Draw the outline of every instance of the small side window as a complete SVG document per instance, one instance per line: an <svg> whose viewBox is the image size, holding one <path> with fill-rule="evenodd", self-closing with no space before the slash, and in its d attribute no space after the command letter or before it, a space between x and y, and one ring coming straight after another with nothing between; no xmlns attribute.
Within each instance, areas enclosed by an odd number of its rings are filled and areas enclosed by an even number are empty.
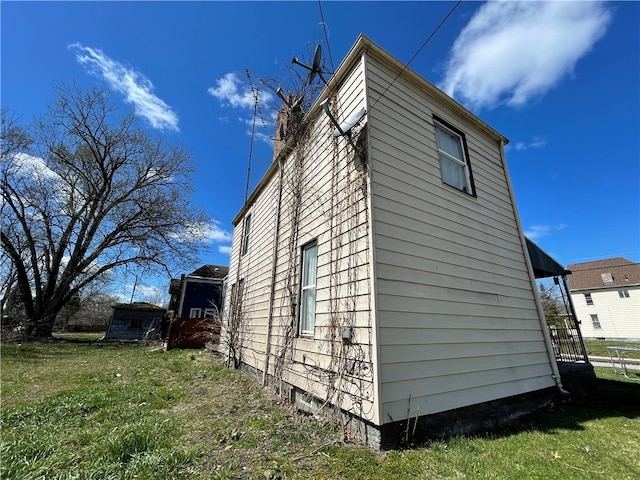
<svg viewBox="0 0 640 480"><path fill-rule="evenodd" d="M244 224L243 235L241 254L244 255L247 253L249 245L249 240L251 221L251 216L250 214L246 216Z"/></svg>
<svg viewBox="0 0 640 480"><path fill-rule="evenodd" d="M590 315L592 323L594 329L601 329L601 325L597 314L592 314Z"/></svg>
<svg viewBox="0 0 640 480"><path fill-rule="evenodd" d="M316 284L317 258L317 244L315 241L306 245L302 248L301 269L301 277L299 331L300 335L307 336L313 336L315 331Z"/></svg>
<svg viewBox="0 0 640 480"><path fill-rule="evenodd" d="M436 141L441 172L442 182L471 195L475 194L470 164L468 158L466 143L463 133L440 119L435 119L434 123L436 136Z"/></svg>

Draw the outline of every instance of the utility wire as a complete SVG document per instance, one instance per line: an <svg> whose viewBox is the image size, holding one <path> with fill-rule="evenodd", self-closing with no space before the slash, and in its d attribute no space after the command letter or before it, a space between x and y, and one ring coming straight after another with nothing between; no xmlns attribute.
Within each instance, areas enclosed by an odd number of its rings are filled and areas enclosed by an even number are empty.
<svg viewBox="0 0 640 480"><path fill-rule="evenodd" d="M325 36L325 39L329 56L331 67L331 74L333 74L334 70L334 65L332 56L331 51L330 43L329 42L327 28L326 23L324 17L321 1L322 0L318 0L318 4L320 12L321 18L322 23Z"/></svg>
<svg viewBox="0 0 640 480"><path fill-rule="evenodd" d="M425 41L422 45L411 58L403 67L401 70L385 89L382 93L369 109L369 112L373 110L377 103L384 97L387 92L395 82L402 74L408 67L411 62L415 59L428 43L435 35L462 2L462 0L458 0L458 1L452 8L449 12L438 25Z"/></svg>

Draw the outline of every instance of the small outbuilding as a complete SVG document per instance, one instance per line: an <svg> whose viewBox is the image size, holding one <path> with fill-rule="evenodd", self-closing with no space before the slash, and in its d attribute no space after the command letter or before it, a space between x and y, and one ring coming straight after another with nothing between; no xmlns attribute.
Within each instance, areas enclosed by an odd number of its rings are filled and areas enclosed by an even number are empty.
<svg viewBox="0 0 640 480"><path fill-rule="evenodd" d="M165 313L165 309L147 302L134 302L117 304L113 306L113 313L110 320L104 340L126 339L124 340L137 340L148 339L158 335L163 318Z"/></svg>

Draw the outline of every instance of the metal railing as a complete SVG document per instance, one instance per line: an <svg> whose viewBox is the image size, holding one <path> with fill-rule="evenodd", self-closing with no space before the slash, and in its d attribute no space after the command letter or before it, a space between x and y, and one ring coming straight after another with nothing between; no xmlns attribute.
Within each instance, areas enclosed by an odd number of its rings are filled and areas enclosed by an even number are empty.
<svg viewBox="0 0 640 480"><path fill-rule="evenodd" d="M578 330L575 328L566 328L555 326L549 326L549 330L557 363L564 363L583 362L588 363L588 358Z"/></svg>

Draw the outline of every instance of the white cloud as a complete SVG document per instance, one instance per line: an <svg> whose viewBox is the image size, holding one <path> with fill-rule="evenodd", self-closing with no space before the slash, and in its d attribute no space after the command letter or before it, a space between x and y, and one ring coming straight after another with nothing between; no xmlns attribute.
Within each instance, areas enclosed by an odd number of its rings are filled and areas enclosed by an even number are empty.
<svg viewBox="0 0 640 480"><path fill-rule="evenodd" d="M25 177L30 177L38 181L42 181L46 179L59 180L60 177L57 173L50 169L42 158L33 156L25 153L18 153L13 156L11 167L16 169L15 173L19 174Z"/></svg>
<svg viewBox="0 0 640 480"><path fill-rule="evenodd" d="M246 131L248 136L252 136L252 130L256 139L272 147L274 143L270 135L260 132L259 129L267 129L272 130L275 126L277 116L277 112L269 106L273 104L274 96L268 91L260 90L259 95L260 115L254 118L253 111L255 103L255 99L250 87L242 82L235 73L228 73L216 81L216 86L208 88L208 93L218 100L222 105L251 111L251 116L245 117L238 117L237 121L242 124L252 127ZM220 122L225 124L229 123L229 117L219 117ZM253 129L254 124L257 129Z"/></svg>
<svg viewBox="0 0 640 480"><path fill-rule="evenodd" d="M235 108L253 109L254 103L254 97L249 87L243 85L235 73L227 73L224 77L216 81L216 87L209 87L208 93L219 100L224 104L227 104Z"/></svg>
<svg viewBox="0 0 640 480"><path fill-rule="evenodd" d="M491 108L501 104L516 107L544 94L572 72L578 60L588 53L596 42L603 36L610 22L611 15L602 2L535 2L501 1L487 3L480 7L454 43L441 87L448 93L474 109Z"/></svg>
<svg viewBox="0 0 640 480"><path fill-rule="evenodd" d="M191 224L181 232L177 232L172 235L175 238L180 241L189 242L222 243L230 242L232 238L232 234L220 227L220 222L213 220L209 223L204 222Z"/></svg>
<svg viewBox="0 0 640 480"><path fill-rule="evenodd" d="M137 114L147 119L153 128L178 131L178 117L167 104L153 93L153 84L145 77L131 68L127 67L105 55L101 50L83 46L78 43L68 46L76 52L76 60L87 68L89 72L104 79L112 89L124 95L126 102L133 105Z"/></svg>
<svg viewBox="0 0 640 480"><path fill-rule="evenodd" d="M163 296L164 291L159 288L155 286L138 284L135 288L136 288L136 294L137 294L143 297L150 297L154 298Z"/></svg>
<svg viewBox="0 0 640 480"><path fill-rule="evenodd" d="M134 302L140 302L142 301L151 303L160 306L166 303L168 299L168 294L164 289L154 285L147 285L138 283L134 284L129 283L125 285L124 289L127 293L116 294L122 303L129 303L133 299Z"/></svg>
<svg viewBox="0 0 640 480"><path fill-rule="evenodd" d="M535 241L535 240L551 235L553 232L562 230L567 227L563 223L558 225L534 225L525 230L524 234L531 240Z"/></svg>
<svg viewBox="0 0 640 480"><path fill-rule="evenodd" d="M224 245L220 245L218 248L218 251L223 254L230 255L231 253L231 246Z"/></svg>
<svg viewBox="0 0 640 480"><path fill-rule="evenodd" d="M231 241L232 237L231 233L221 228L219 222L214 220L214 221L206 226L204 232L205 238L210 242L218 243L221 242L227 242Z"/></svg>
<svg viewBox="0 0 640 480"><path fill-rule="evenodd" d="M520 141L510 144L505 147L506 150L510 150L512 149L517 151L521 151L530 149L541 148L546 147L547 143L546 139L538 137L533 137L530 142L526 142Z"/></svg>
<svg viewBox="0 0 640 480"><path fill-rule="evenodd" d="M273 147L274 143L274 141L271 136L263 133L258 132L254 132L257 139L270 146Z"/></svg>
<svg viewBox="0 0 640 480"><path fill-rule="evenodd" d="M228 73L216 81L216 86L208 89L208 93L220 101L222 105L253 111L255 99L250 87L242 82L235 73ZM274 97L269 91L259 90L258 95L260 108L260 116L257 120L257 126L264 126L275 125L275 120L277 116L277 112L267 106L274 102ZM239 121L251 125L253 124L253 118L240 118ZM227 117L219 117L220 121L225 123L229 121Z"/></svg>

